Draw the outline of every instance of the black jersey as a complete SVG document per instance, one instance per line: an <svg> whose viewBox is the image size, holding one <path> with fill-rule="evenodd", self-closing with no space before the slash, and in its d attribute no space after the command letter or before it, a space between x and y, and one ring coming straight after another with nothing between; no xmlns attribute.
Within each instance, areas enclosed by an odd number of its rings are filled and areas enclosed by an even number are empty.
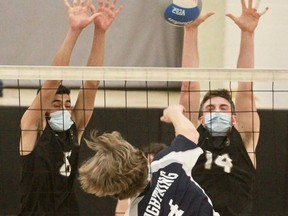
<svg viewBox="0 0 288 216"><path fill-rule="evenodd" d="M198 159L199 155L203 153L202 149L182 135L178 135L171 144L171 146L163 150L156 155L151 165L152 178L150 183L142 194L136 198L131 200L130 206L125 215L128 216L166 216L170 215L185 216L217 216L218 214L214 212L211 202L203 190L191 177L191 169Z"/></svg>
<svg viewBox="0 0 288 216"><path fill-rule="evenodd" d="M78 210L77 201L73 190L73 186L78 166L79 145L77 139L78 139L77 130L74 123L69 130L62 132L54 132L48 124L47 124L34 149L31 153L25 156L21 156L22 164L22 175L20 184L21 196L21 206L20 215L52 215L56 216L61 215L78 215Z"/></svg>
<svg viewBox="0 0 288 216"><path fill-rule="evenodd" d="M198 145L204 150L204 154L201 155L198 160L192 171L192 176L205 191L212 201L215 210L222 216L231 216L238 215L250 207L250 212L252 203L252 195L255 178L255 170L253 165L246 150L240 135L238 131L233 127L229 136L227 137L211 137L208 131L201 125L198 129L200 136Z"/></svg>

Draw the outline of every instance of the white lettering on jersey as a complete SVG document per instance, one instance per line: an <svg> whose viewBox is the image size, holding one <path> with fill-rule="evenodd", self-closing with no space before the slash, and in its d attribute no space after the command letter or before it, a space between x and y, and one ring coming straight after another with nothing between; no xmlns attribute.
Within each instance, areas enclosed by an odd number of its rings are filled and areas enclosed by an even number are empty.
<svg viewBox="0 0 288 216"><path fill-rule="evenodd" d="M158 179L157 184L153 192L147 207L146 208L146 212L145 210L144 216L155 216L159 215L161 207L161 203L166 192L173 183L174 181L179 175L175 173L168 173L168 176L165 171L160 171L160 176Z"/></svg>
<svg viewBox="0 0 288 216"><path fill-rule="evenodd" d="M68 159L70 158L72 151L68 152L63 152L64 156L63 157L63 162L64 162L63 164L60 168L59 172L62 176L69 177L71 173L71 167L70 163Z"/></svg>
<svg viewBox="0 0 288 216"><path fill-rule="evenodd" d="M170 214L169 212L168 216L182 216L184 212L184 211L180 209L179 211L179 206L177 204L173 205L173 201L172 198L169 202L170 208Z"/></svg>
<svg viewBox="0 0 288 216"><path fill-rule="evenodd" d="M217 156L214 162L217 166L224 168L224 172L229 173L230 173L233 166L232 160L229 156L228 154L225 154ZM212 153L210 151L206 151L206 156L205 169L211 169L212 167L213 160Z"/></svg>
<svg viewBox="0 0 288 216"><path fill-rule="evenodd" d="M216 162L214 163L220 167L223 167L224 168L224 172L229 173L230 173L233 166L232 161L232 160L229 156L228 154L224 154L222 155L217 157L214 162Z"/></svg>

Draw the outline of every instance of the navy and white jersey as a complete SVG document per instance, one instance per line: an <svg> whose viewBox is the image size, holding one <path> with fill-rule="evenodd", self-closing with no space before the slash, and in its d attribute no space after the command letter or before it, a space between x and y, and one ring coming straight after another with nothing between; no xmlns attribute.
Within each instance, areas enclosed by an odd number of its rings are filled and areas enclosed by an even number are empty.
<svg viewBox="0 0 288 216"><path fill-rule="evenodd" d="M192 170L192 176L205 191L212 201L215 210L222 216L231 216L240 215L240 213L250 215L252 208L252 203L253 187L255 179L255 170L253 165L246 150L240 135L238 131L233 127L228 137L211 137L208 131L201 125L198 129L200 136L198 144L205 152L201 155Z"/></svg>
<svg viewBox="0 0 288 216"><path fill-rule="evenodd" d="M151 165L152 177L150 184L146 188L143 193L136 198L131 200L130 207L126 212L125 216L218 216L219 214L214 212L211 202L203 190L191 177L191 171L198 158L203 152L201 148L185 137L179 134L173 141L170 147L163 150L156 155Z"/></svg>

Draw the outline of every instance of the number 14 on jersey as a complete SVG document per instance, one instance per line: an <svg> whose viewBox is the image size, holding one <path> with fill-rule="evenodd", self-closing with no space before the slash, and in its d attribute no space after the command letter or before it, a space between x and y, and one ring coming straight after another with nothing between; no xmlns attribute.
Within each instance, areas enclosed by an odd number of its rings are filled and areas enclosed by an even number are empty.
<svg viewBox="0 0 288 216"><path fill-rule="evenodd" d="M212 152L208 151L205 152L206 156L205 169L211 170L212 166L213 163L219 167L222 167L226 173L230 173L233 166L232 160L229 156L228 154L219 155L213 160Z"/></svg>

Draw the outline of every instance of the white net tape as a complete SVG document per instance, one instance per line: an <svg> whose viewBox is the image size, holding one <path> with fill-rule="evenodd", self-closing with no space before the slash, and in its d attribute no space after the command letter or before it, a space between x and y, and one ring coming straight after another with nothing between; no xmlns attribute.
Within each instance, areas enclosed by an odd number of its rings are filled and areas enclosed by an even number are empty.
<svg viewBox="0 0 288 216"><path fill-rule="evenodd" d="M95 80L118 81L188 81L190 80L201 81L278 81L283 82L288 81L288 70L280 69L204 69L178 68L171 68L149 67L145 68L141 67L83 67L77 67L69 66L65 67L41 66L0 66L0 79L39 80L51 79L72 80Z"/></svg>
<svg viewBox="0 0 288 216"><path fill-rule="evenodd" d="M186 68L132 67L78 67L70 66L66 67L40 66L6 66L0 66L0 78L4 83L4 87L11 87L7 84L13 82L12 86L16 90L10 89L4 89L4 97L0 99L0 105L8 106L12 105L21 106L29 106L32 100L35 96L35 87L39 88L41 83L40 80L55 79L63 80L64 85L78 88L83 80L102 80L101 85L98 91L95 106L100 107L164 107L170 104L179 102L180 86L180 82L192 80L201 82L201 93L203 94L210 89L223 88L227 88L233 91L237 91L237 81L253 81L257 105L258 109L288 109L288 70L282 69L199 69ZM72 99L77 97L77 90L71 91ZM30 87L34 87L33 91L29 90ZM109 89L112 85L113 89Z"/></svg>

